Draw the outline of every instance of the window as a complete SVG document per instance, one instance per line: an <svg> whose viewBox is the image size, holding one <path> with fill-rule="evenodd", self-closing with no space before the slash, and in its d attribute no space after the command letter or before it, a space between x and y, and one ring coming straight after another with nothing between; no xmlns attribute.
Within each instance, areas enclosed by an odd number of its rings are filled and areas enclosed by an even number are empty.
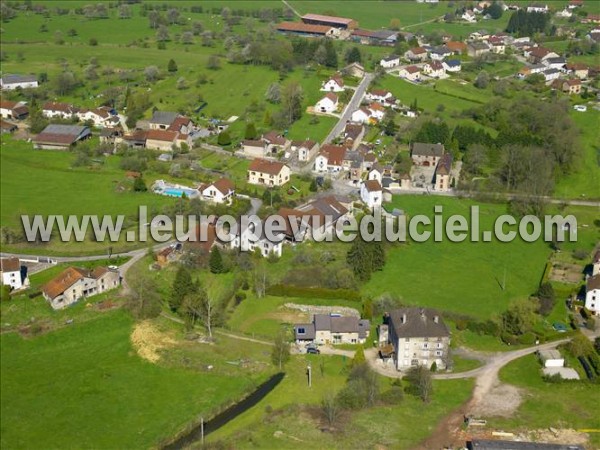
<svg viewBox="0 0 600 450"><path fill-rule="evenodd" d="M443 352L441 351L436 351L435 354L437 356L442 356Z"/></svg>
<svg viewBox="0 0 600 450"><path fill-rule="evenodd" d="M298 328L297 329L297 333L300 334L305 334L305 329L306 328L300 327Z"/></svg>
<svg viewBox="0 0 600 450"><path fill-rule="evenodd" d="M406 338L405 340L406 342L410 342L410 338Z"/></svg>

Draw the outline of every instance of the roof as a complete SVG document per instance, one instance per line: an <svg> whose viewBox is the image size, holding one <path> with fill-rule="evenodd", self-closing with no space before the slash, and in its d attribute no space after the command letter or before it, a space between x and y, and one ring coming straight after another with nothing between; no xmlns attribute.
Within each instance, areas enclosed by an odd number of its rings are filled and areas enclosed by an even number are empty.
<svg viewBox="0 0 600 450"><path fill-rule="evenodd" d="M338 96L335 94L331 92L327 92L329 93L325 94L324 98L327 98L333 102L336 103L338 102ZM321 100L323 100L322 98Z"/></svg>
<svg viewBox="0 0 600 450"><path fill-rule="evenodd" d="M331 16L315 14L306 14L300 18L304 21L306 20L319 21L339 24L340 25L350 25L354 20L352 19L340 17Z"/></svg>
<svg viewBox="0 0 600 450"><path fill-rule="evenodd" d="M309 139L302 141L294 141L292 145L296 146L296 147L300 148L305 147L303 148L312 149L316 144L317 146L317 142Z"/></svg>
<svg viewBox="0 0 600 450"><path fill-rule="evenodd" d="M250 165L248 170L253 171L275 175L279 174L285 166L283 163L275 161L271 161L263 159L257 158L252 161Z"/></svg>
<svg viewBox="0 0 600 450"><path fill-rule="evenodd" d="M453 159L452 155L449 153L445 153L441 158L437 166L435 171L436 175L450 175Z"/></svg>
<svg viewBox="0 0 600 450"><path fill-rule="evenodd" d="M314 340L316 335L315 331L315 327L313 323L309 323L305 324L295 324L294 329L295 339L298 340L306 339L307 340ZM300 334L299 330L303 330L304 332Z"/></svg>
<svg viewBox="0 0 600 450"><path fill-rule="evenodd" d="M325 35L333 28L329 26L307 24L299 22L282 22L277 25L277 30L287 32L295 32L311 34L318 34Z"/></svg>
<svg viewBox="0 0 600 450"><path fill-rule="evenodd" d="M534 48L530 50L530 56L532 56L536 58L542 58L550 53L551 53L551 51L545 48L541 47L534 47Z"/></svg>
<svg viewBox="0 0 600 450"><path fill-rule="evenodd" d="M350 316L334 316L326 314L315 314L313 320L314 326L316 331L330 331L336 333L357 333L365 326L365 322L369 324L369 320L363 321L362 328L358 323L362 321L358 317Z"/></svg>
<svg viewBox="0 0 600 450"><path fill-rule="evenodd" d="M460 60L449 60L444 63L450 67L457 67L461 65L461 64Z"/></svg>
<svg viewBox="0 0 600 450"><path fill-rule="evenodd" d="M262 140L243 140L242 143L245 146L255 147L264 148L265 144Z"/></svg>
<svg viewBox="0 0 600 450"><path fill-rule="evenodd" d="M286 138L279 134L275 131L271 131L263 135L263 140L267 141L271 144L284 146L288 141Z"/></svg>
<svg viewBox="0 0 600 450"><path fill-rule="evenodd" d="M531 442L508 441L500 440L485 440L475 439L467 443L467 448L470 450L584 450L584 447L577 445L537 443Z"/></svg>
<svg viewBox="0 0 600 450"><path fill-rule="evenodd" d="M213 186L222 193L222 194L227 195L229 192L234 190L234 183L230 180L226 178L221 178L216 181L212 183L207 186Z"/></svg>
<svg viewBox="0 0 600 450"><path fill-rule="evenodd" d="M63 144L69 145L75 142L83 135L90 134L90 132L88 128L84 126L74 125L50 124L40 133L33 139L33 142L40 143Z"/></svg>
<svg viewBox="0 0 600 450"><path fill-rule="evenodd" d="M18 128L17 125L14 124L10 122L6 121L2 119L1 121L0 119L0 129L5 130L11 131Z"/></svg>
<svg viewBox="0 0 600 450"><path fill-rule="evenodd" d="M328 81L333 81L337 83L338 85L338 86L342 87L344 86L344 82L341 76L337 75L333 75L335 76L330 77Z"/></svg>
<svg viewBox="0 0 600 450"><path fill-rule="evenodd" d="M548 350L542 350L538 352L541 359L545 361L547 360L556 359L564 359L563 357L559 351L555 349L550 349Z"/></svg>
<svg viewBox="0 0 600 450"><path fill-rule="evenodd" d="M581 80L577 79L568 79L570 80L566 80L565 83L570 86L575 86L580 85L582 84Z"/></svg>
<svg viewBox="0 0 600 450"><path fill-rule="evenodd" d="M477 41L478 42L472 42L468 44L469 47L475 50L482 50L486 49L489 50L489 46L485 42L481 42Z"/></svg>
<svg viewBox="0 0 600 450"><path fill-rule="evenodd" d="M419 54L427 53L427 51L425 48L421 47L417 47L409 49L409 52L416 55Z"/></svg>
<svg viewBox="0 0 600 450"><path fill-rule="evenodd" d="M429 63L429 66L434 70L438 70L443 69L444 66L443 65L440 61L433 61Z"/></svg>
<svg viewBox="0 0 600 450"><path fill-rule="evenodd" d="M68 267L56 277L41 287L41 289L49 298L54 298L60 295L71 286L80 280L90 275L89 272L83 269L72 267Z"/></svg>
<svg viewBox="0 0 600 450"><path fill-rule="evenodd" d="M392 55L382 58L382 60L387 62L392 61L399 60L400 57L396 55Z"/></svg>
<svg viewBox="0 0 600 450"><path fill-rule="evenodd" d="M443 54L449 54L453 52L446 46L444 45L440 46L438 46L431 49L430 53Z"/></svg>
<svg viewBox="0 0 600 450"><path fill-rule="evenodd" d="M310 210L316 210L324 216L329 216L335 221L348 212L348 209L341 204L334 196L326 196L313 200L305 205L297 208L297 210L302 212Z"/></svg>
<svg viewBox="0 0 600 450"><path fill-rule="evenodd" d="M353 140L356 140L363 131L364 129L362 125L358 124L346 124L344 131L345 138L349 138ZM383 109L384 108L377 104L379 106Z"/></svg>
<svg viewBox="0 0 600 450"><path fill-rule="evenodd" d="M454 52L458 51L462 51L466 50L467 46L464 42L456 41L450 41L445 44L448 49Z"/></svg>
<svg viewBox="0 0 600 450"><path fill-rule="evenodd" d="M345 153L347 148L341 146L329 144L324 144L321 148L320 154L326 156L328 160L328 164L341 166L343 162Z"/></svg>
<svg viewBox="0 0 600 450"><path fill-rule="evenodd" d="M77 108L76 108L72 105L67 103L55 102L48 102L43 105L42 110L47 111L58 111L66 113L72 113L70 114L77 112Z"/></svg>
<svg viewBox="0 0 600 450"><path fill-rule="evenodd" d="M162 111L154 111L153 115L149 122L150 124L156 124L171 125L175 120L178 116L178 113L174 112Z"/></svg>
<svg viewBox="0 0 600 450"><path fill-rule="evenodd" d="M191 123L191 119L187 117L181 116L179 116L175 118L175 119L171 124L168 129L171 131L180 131L182 127L187 126Z"/></svg>
<svg viewBox="0 0 600 450"><path fill-rule="evenodd" d="M596 251L592 259L593 264L600 263L600 249Z"/></svg>
<svg viewBox="0 0 600 450"><path fill-rule="evenodd" d="M421 70L419 67L415 66L409 66L404 69L404 70L409 73L411 74L420 72Z"/></svg>
<svg viewBox="0 0 600 450"><path fill-rule="evenodd" d="M391 95L391 92L386 90L378 89L374 89L369 92L370 96L386 97L389 95Z"/></svg>
<svg viewBox="0 0 600 450"><path fill-rule="evenodd" d="M436 310L428 308L407 307L394 310L389 313L390 319L390 325L394 328L396 336L400 338L421 337L449 337L450 333L446 325Z"/></svg>
<svg viewBox="0 0 600 450"><path fill-rule="evenodd" d="M365 187L368 192L378 192L382 191L382 187L378 180L368 180L363 183Z"/></svg>
<svg viewBox="0 0 600 450"><path fill-rule="evenodd" d="M20 271L20 262L18 258L2 258L4 259L0 259L0 272L11 272Z"/></svg>
<svg viewBox="0 0 600 450"><path fill-rule="evenodd" d="M9 74L2 76L2 83L5 84L14 84L21 83L36 82L37 80L37 76L35 75L22 75L12 74Z"/></svg>
<svg viewBox="0 0 600 450"><path fill-rule="evenodd" d="M598 289L600 289L600 274L595 274L597 275L588 278L586 284L586 288L588 291Z"/></svg>
<svg viewBox="0 0 600 450"><path fill-rule="evenodd" d="M147 140L152 140L168 142L174 142L177 137L178 133L174 131L164 130L148 130L146 137Z"/></svg>
<svg viewBox="0 0 600 450"><path fill-rule="evenodd" d="M2 99L0 102L0 108L12 110L18 103L13 101L5 100Z"/></svg>
<svg viewBox="0 0 600 450"><path fill-rule="evenodd" d="M380 111L385 111L385 109L380 103L374 102L370 104L368 108L371 110Z"/></svg>
<svg viewBox="0 0 600 450"><path fill-rule="evenodd" d="M437 156L441 157L445 152L444 145L439 143L435 144L427 143L420 143L416 142L412 144L411 155L428 156Z"/></svg>

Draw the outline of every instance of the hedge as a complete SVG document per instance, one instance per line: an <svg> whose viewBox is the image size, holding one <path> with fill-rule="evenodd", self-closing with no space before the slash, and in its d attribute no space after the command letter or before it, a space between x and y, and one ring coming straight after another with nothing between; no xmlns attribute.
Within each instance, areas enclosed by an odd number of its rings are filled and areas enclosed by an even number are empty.
<svg viewBox="0 0 600 450"><path fill-rule="evenodd" d="M331 299L341 299L355 301L361 301L361 296L357 291L348 289L333 289L313 287L301 287L292 285L280 284L275 284L267 289L266 293L273 296L288 297L314 298Z"/></svg>

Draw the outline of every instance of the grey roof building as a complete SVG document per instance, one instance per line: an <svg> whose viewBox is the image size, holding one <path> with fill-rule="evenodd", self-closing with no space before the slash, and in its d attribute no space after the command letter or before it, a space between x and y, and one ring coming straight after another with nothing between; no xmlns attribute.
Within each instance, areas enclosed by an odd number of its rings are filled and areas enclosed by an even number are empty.
<svg viewBox="0 0 600 450"><path fill-rule="evenodd" d="M309 324L298 324L294 325L295 339L297 343L305 343L314 342L319 344L364 343L370 332L370 321L352 316L343 316L335 314L315 314L313 317L313 322Z"/></svg>

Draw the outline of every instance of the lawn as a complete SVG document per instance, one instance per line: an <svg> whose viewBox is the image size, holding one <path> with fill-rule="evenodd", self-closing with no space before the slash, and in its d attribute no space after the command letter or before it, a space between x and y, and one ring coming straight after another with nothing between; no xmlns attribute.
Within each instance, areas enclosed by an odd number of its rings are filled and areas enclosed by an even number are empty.
<svg viewBox="0 0 600 450"><path fill-rule="evenodd" d="M509 419L492 419L490 424L497 428L508 430L521 429L525 423L527 429L541 428L545 429L549 427L583 429L600 429L600 417L597 413L597 408L600 403L600 390L596 385L581 381L577 382L549 383L544 382L541 377L540 364L534 355L529 355L513 362L503 368L500 372L501 380L524 389L523 402L516 413ZM600 433L590 433L590 448L598 448L600 444Z"/></svg>
<svg viewBox="0 0 600 450"><path fill-rule="evenodd" d="M1 443L3 448L147 448L156 446L160 441L171 436L192 420L250 389L254 383L248 376L234 377L207 373L201 374L190 370L160 367L140 359L132 349L129 337L133 322L125 312L118 310L100 316L83 324L76 323L68 328L27 340L11 333L1 335L2 364L1 369Z"/></svg>
<svg viewBox="0 0 600 450"><path fill-rule="evenodd" d="M471 242L453 243L447 240L437 243L431 239L423 243L396 244L388 250L387 262L383 271L375 273L362 290L364 294L373 297L386 293L397 294L407 304L433 307L483 318L504 310L511 300L526 298L536 290L550 252L548 245L542 242L526 243L519 240L510 243L490 242ZM442 205L445 219L454 213L469 217L469 206L479 204L473 201L435 196L403 196L394 196L392 204L388 208L401 208L409 217L422 213L432 218L434 205ZM506 212L506 205L480 204L480 230L492 229L493 220ZM500 289L506 271L506 290Z"/></svg>

